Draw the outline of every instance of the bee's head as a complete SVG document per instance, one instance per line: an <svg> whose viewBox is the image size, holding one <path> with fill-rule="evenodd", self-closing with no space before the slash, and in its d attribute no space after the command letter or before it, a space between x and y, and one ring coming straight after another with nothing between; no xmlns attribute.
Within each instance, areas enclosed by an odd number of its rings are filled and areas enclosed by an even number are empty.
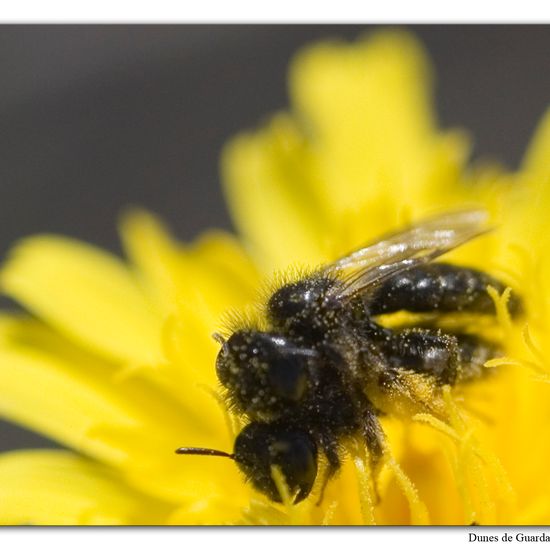
<svg viewBox="0 0 550 550"><path fill-rule="evenodd" d="M267 305L267 315L274 328L306 341L315 342L339 322L337 315L340 307L332 292L336 283L332 278L320 275L315 275L296 282L287 284L278 289L270 298Z"/></svg>
<svg viewBox="0 0 550 550"><path fill-rule="evenodd" d="M274 418L291 406L300 402L307 392L310 370L317 359L316 351L296 347L284 337L258 331L242 330L236 332L223 344L216 361L217 377L228 391L230 398L239 410L248 414L266 418Z"/></svg>
<svg viewBox="0 0 550 550"><path fill-rule="evenodd" d="M243 429L236 439L233 454L213 449L189 447L183 447L176 450L176 454L214 456L230 458L235 461L243 473L256 489L274 501L281 502L282 498L274 478L274 468L278 468L284 479L285 484L294 503L298 503L309 495L317 475L317 445L307 432L274 423L252 422Z"/></svg>
<svg viewBox="0 0 550 550"><path fill-rule="evenodd" d="M275 501L281 502L281 497L273 478L273 467L279 468L290 493L294 498L295 504L308 496L314 483L317 473L317 447L314 441L306 432L273 424L254 422L242 429L235 442L234 458L242 471L256 489Z"/></svg>

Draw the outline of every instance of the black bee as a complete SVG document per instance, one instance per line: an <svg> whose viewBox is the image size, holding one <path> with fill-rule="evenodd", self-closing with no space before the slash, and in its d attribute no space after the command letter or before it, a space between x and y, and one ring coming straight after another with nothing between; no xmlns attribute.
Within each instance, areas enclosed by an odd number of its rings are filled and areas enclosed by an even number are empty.
<svg viewBox="0 0 550 550"><path fill-rule="evenodd" d="M480 211L462 211L427 220L358 250L300 280L284 285L272 294L266 305L268 330L237 329L227 340L217 336L222 346L216 361L217 376L224 387L231 407L249 422L237 436L232 454L210 449L184 447L177 450L178 454L200 454L232 458L253 486L274 501L281 501L273 476L273 466L279 468L296 503L308 496L317 476L319 454L325 455L327 467L322 489L341 466L342 442L348 436L362 435L374 465L378 464L384 449L384 436L378 418L382 414L412 414L416 411L433 411L433 405L417 387L430 388L434 399L443 385L463 383L481 376L484 363L497 353L497 345L478 337L459 332L446 332L436 327L437 316L444 313L467 312L478 314L495 314L494 302L486 291L489 285L501 292L506 288L500 281L480 271L432 261L443 254L486 232L485 213ZM436 320L422 326L389 328L376 321L377 316L400 311L433 313ZM521 310L520 298L513 295L507 305L513 315Z"/></svg>

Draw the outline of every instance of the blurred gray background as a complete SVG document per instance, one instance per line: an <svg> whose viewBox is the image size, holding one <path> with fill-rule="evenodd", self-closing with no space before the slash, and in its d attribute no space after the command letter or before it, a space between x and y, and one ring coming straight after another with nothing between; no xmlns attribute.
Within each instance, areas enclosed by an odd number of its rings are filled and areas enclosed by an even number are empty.
<svg viewBox="0 0 550 550"><path fill-rule="evenodd" d="M300 46L321 38L338 37L353 39L370 26L274 25L175 25L127 26L23 25L0 27L0 254L2 258L13 240L37 232L61 232L119 251L115 222L120 210L128 204L142 205L163 216L180 239L190 239L208 226L231 227L219 188L218 157L221 146L236 131L259 124L267 115L288 105L285 76L289 59ZM409 26L421 38L430 53L437 72L437 108L442 126L460 126L470 130L475 141L474 155L494 156L511 168L516 166L541 114L550 103L550 26L451 26ZM56 445L43 438L0 421L0 450ZM0 304L12 307L5 298Z"/></svg>

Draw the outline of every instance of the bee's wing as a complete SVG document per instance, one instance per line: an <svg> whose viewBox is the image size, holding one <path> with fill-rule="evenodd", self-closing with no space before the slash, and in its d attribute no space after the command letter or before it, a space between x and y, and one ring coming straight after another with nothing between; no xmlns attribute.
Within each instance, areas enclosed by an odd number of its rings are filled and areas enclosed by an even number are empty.
<svg viewBox="0 0 550 550"><path fill-rule="evenodd" d="M487 214L482 210L466 210L447 214L426 220L396 233L391 234L372 244L357 250L329 265L324 271L328 274L336 274L343 284L336 289L339 298L345 299L365 291L369 288L398 273L428 262L477 236L491 230L486 226Z"/></svg>

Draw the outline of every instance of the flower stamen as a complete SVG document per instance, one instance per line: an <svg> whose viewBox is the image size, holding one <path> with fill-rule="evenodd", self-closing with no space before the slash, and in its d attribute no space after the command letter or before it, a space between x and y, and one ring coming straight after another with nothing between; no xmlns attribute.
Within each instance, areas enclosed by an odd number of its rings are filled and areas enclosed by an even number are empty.
<svg viewBox="0 0 550 550"><path fill-rule="evenodd" d="M369 452L363 441L356 441L355 438L352 442L352 456L357 478L361 513L364 525L376 525L374 513L374 509L376 501L376 492L374 486L374 481L370 464L370 459Z"/></svg>

